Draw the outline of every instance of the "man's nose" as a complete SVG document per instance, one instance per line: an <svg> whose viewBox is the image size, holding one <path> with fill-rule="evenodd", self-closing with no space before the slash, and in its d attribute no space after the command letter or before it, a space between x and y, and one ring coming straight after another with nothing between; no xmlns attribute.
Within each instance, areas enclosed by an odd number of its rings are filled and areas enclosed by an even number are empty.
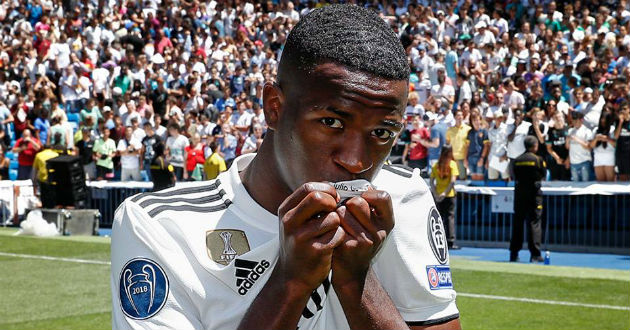
<svg viewBox="0 0 630 330"><path fill-rule="evenodd" d="M363 135L359 133L348 132L344 135L344 139L333 159L336 163L350 173L355 174L360 174L372 168L373 162L369 155L367 145Z"/></svg>

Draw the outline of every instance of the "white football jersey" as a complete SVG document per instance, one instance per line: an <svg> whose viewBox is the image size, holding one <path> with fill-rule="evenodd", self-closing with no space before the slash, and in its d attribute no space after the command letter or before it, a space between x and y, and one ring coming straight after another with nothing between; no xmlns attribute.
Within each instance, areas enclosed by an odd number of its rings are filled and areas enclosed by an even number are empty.
<svg viewBox="0 0 630 330"><path fill-rule="evenodd" d="M170 328L185 329L235 329L271 274L278 257L279 247L279 222L277 217L263 208L252 199L241 182L239 174L256 155L250 154L238 158L229 170L213 181L197 182L156 192L140 194L129 198L117 209L113 226L111 280L114 329ZM458 317L443 225L429 190L417 171L412 172L400 167L384 166L373 183L378 189L388 191L392 198L396 225L372 263L372 268L405 321L417 324L432 324L444 322ZM328 277L311 295L298 324L298 329L350 329L340 303Z"/></svg>

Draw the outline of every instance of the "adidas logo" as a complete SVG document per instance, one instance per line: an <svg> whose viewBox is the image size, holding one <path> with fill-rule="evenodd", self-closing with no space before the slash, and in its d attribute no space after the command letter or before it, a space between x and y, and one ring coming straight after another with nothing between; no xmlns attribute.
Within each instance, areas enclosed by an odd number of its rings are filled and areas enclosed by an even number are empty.
<svg viewBox="0 0 630 330"><path fill-rule="evenodd" d="M270 266L270 264L267 260L263 260L259 262L252 261L241 259L235 259L235 266L236 286L239 287L237 292L241 295L246 295L248 291L261 276Z"/></svg>

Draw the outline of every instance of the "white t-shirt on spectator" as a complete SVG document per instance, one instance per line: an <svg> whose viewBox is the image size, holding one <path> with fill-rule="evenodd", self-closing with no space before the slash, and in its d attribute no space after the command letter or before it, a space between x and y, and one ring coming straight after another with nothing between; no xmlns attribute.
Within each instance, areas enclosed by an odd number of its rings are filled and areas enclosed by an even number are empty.
<svg viewBox="0 0 630 330"><path fill-rule="evenodd" d="M431 95L435 97L433 98L443 97L449 99L455 95L455 91L453 87L449 85L445 84L442 86L438 85L434 85L431 89Z"/></svg>
<svg viewBox="0 0 630 330"><path fill-rule="evenodd" d="M529 129L532 124L528 122L523 121L518 127L514 128L514 125L511 125L508 135L513 132L510 130L516 129L516 132L512 141L507 141L507 154L508 158L513 159L517 158L521 155L526 151L524 143L525 138L529 131Z"/></svg>
<svg viewBox="0 0 630 330"><path fill-rule="evenodd" d="M571 139L569 143L569 158L571 164L579 164L587 161L591 161L592 159L590 150L585 148L575 140ZM593 132L584 125L582 125L578 128L570 128L568 134L571 137L576 137L582 140L587 143L593 139Z"/></svg>
<svg viewBox="0 0 630 330"><path fill-rule="evenodd" d="M139 155L121 155L120 159L121 167L127 169L134 169L139 168ZM133 138L129 141L129 145L125 139L120 139L118 143L117 150L122 152L126 150L130 144L136 150L140 150L142 146L138 141Z"/></svg>

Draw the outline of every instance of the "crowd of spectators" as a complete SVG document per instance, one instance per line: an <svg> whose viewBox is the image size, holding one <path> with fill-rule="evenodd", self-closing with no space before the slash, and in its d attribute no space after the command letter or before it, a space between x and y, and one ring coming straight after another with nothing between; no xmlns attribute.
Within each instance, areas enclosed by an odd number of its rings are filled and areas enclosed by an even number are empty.
<svg viewBox="0 0 630 330"><path fill-rule="evenodd" d="M257 151L267 129L261 105L263 83L274 79L286 36L302 16L319 7L338 1L242 1L156 0L128 1L106 0L11 0L0 3L0 178L25 179L33 177L32 165L38 152L51 147L80 155L89 180L149 180L151 163L163 153L179 181L214 177L240 155ZM510 180L510 162L525 151L523 141L528 134L540 140L539 154L548 162L550 180L629 180L630 171L630 57L630 7L626 1L559 2L542 0L478 1L433 1L425 0L371 1L346 1L377 10L398 34L408 54L411 69L409 98L406 113L407 129L397 140L389 160L422 169L426 174L439 159L443 145L450 144L459 179L488 180Z"/></svg>

